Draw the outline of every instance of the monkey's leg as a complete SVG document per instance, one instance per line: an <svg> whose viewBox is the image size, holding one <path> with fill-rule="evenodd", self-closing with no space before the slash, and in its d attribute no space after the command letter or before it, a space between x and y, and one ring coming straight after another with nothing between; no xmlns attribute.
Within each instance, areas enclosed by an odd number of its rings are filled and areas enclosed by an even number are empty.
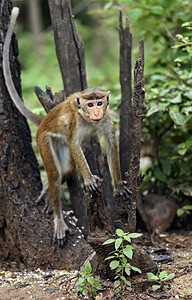
<svg viewBox="0 0 192 300"><path fill-rule="evenodd" d="M62 178L61 171L62 170L58 153L58 145L55 140L50 137L50 139L42 140L38 141L38 146L42 157L47 174L48 182L48 189L54 216L54 240L57 241L61 248L63 246L66 239L66 232L68 231L68 227L64 221L61 206L61 182Z"/></svg>

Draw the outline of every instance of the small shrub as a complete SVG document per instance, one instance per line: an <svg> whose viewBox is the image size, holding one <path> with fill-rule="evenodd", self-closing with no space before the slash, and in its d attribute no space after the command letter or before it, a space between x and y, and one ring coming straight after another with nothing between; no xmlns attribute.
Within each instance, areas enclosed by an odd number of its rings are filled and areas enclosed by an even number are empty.
<svg viewBox="0 0 192 300"><path fill-rule="evenodd" d="M154 274L149 272L148 274L147 272L147 277L148 281L157 283L153 285L152 284L152 288L154 292L158 290L159 289L168 288L168 285L166 283L174 278L175 274L173 273L168 274L167 271L161 271L159 275L160 276L158 276Z"/></svg>
<svg viewBox="0 0 192 300"><path fill-rule="evenodd" d="M143 234L135 233L126 233L121 229L117 229L116 232L117 237L115 238L109 239L103 243L103 245L107 245L113 243L114 245L115 250L111 252L110 253L106 260L111 260L110 265L111 270L115 270L115 276L114 287L115 291L119 291L125 289L130 291L132 290L131 286L131 282L127 280L127 276L130 276L132 270L136 272L141 273L140 269L131 265L128 261L128 259L131 260L133 255L133 247L131 244L131 239L139 237Z"/></svg>
<svg viewBox="0 0 192 300"><path fill-rule="evenodd" d="M87 262L83 268L82 266L79 273L80 275L75 285L76 287L76 291L83 295L84 296L89 296L90 299L94 299L95 295L96 297L97 292L101 287L100 283L99 282L99 277L93 277L92 272L92 268L90 262Z"/></svg>

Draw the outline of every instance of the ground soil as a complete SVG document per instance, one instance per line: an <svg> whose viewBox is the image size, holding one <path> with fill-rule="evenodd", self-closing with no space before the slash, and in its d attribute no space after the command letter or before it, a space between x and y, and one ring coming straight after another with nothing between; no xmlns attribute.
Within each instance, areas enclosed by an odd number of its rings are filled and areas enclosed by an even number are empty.
<svg viewBox="0 0 192 300"><path fill-rule="evenodd" d="M108 281L101 281L102 285L102 290L98 292L96 300L129 299L129 300L156 299L192 299L192 236L189 231L177 231L166 233L159 236L152 236L148 233L143 233L143 237L137 242L147 251L152 255L155 260L165 260L162 262L158 262L159 271L165 270L169 273L175 273L175 277L168 284L168 286L154 293L152 290L152 284L147 281L146 274L136 275L130 278L132 285L133 291L129 292L122 296L112 291L112 283ZM79 295L77 295L74 287L78 274L77 270L70 272L63 270L48 270L44 271L39 269L32 272L28 270L21 272L11 272L7 270L0 270L0 299L5 300L26 300L31 299L42 300L46 299L57 300L65 299L69 300L84 299ZM161 249L159 253L152 253L152 251L159 248Z"/></svg>

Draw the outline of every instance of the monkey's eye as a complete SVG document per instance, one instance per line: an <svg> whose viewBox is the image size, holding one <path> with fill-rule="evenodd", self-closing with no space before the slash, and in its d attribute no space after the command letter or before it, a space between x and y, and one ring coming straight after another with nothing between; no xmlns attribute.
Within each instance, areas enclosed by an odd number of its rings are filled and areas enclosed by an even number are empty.
<svg viewBox="0 0 192 300"><path fill-rule="evenodd" d="M98 102L97 105L98 106L102 106L104 104L102 102Z"/></svg>
<svg viewBox="0 0 192 300"><path fill-rule="evenodd" d="M88 103L88 107L92 108L94 105L93 103Z"/></svg>

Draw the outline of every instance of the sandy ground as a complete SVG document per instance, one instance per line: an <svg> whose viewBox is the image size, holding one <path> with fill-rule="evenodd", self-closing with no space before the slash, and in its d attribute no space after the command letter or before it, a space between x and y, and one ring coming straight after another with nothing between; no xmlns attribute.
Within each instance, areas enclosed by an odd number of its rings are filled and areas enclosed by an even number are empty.
<svg viewBox="0 0 192 300"><path fill-rule="evenodd" d="M126 299L130 300L163 299L192 299L192 236L189 232L181 231L162 234L151 239L151 236L147 233L143 233L143 237L140 241L145 250L149 252L156 260L167 259L166 261L158 262L159 272L165 270L169 273L175 273L175 277L168 284L167 288L165 287L161 290L154 293L151 287L152 284L147 281L146 274L138 275L131 277L130 280L134 291L128 293L123 296L114 293L112 289L112 283L101 281L102 286L102 290L98 292L96 300L101 300ZM11 272L7 270L0 270L0 300L26 300L31 299L42 300L46 299L55 300L65 299L69 300L84 299L79 295L77 295L74 286L78 275L78 271L67 272L64 270L50 270L44 271L39 269L34 272L29 271L19 272ZM164 248L163 253L156 254L152 254L152 249L160 249Z"/></svg>

